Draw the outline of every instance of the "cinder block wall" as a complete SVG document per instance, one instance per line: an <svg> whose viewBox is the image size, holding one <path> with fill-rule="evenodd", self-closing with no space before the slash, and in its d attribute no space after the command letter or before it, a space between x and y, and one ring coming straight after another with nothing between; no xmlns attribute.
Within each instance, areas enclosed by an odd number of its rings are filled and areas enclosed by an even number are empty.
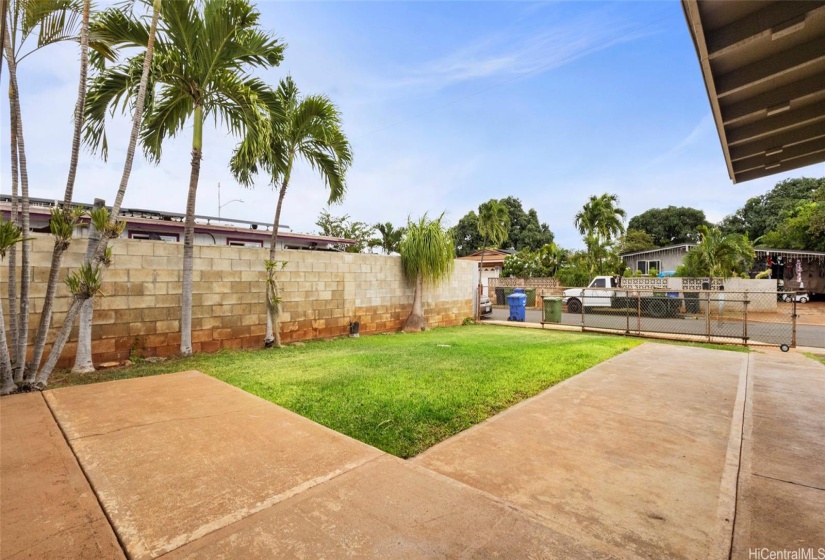
<svg viewBox="0 0 825 560"><path fill-rule="evenodd" d="M398 330L411 309L414 290L402 275L400 258L378 255L299 251L281 251L278 258L289 263L279 274L283 302L282 341L287 342L346 335L350 321L360 321L362 334ZM106 273L103 289L105 296L96 300L91 347L95 363L123 360L133 354L144 357L173 355L179 352L182 244L120 239L113 244L114 263ZM265 329L265 280L264 261L268 256L268 249L232 247L200 246L194 247L193 340L194 352L214 352L221 348L262 347ZM456 325L471 314L476 270L475 262L456 261L452 278L437 286L425 286L424 309L430 326ZM33 341L43 304L53 244L49 236L38 236L33 243L29 340ZM87 241L76 239L65 256L48 343L53 341L69 307L71 298L63 282L68 270L76 269L82 261ZM5 260L0 285L4 315L8 326L8 264ZM58 365L69 366L75 361L76 327Z"/></svg>

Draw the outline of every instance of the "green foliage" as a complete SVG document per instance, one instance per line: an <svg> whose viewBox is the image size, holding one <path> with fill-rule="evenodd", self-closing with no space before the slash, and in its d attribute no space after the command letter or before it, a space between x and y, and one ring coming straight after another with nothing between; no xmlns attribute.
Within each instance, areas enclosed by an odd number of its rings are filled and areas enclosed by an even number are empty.
<svg viewBox="0 0 825 560"><path fill-rule="evenodd" d="M700 226L698 229L701 239L697 246L688 251L683 264L677 271L680 276L691 276L730 277L750 270L755 257L753 246L745 235L731 233L725 234L717 227Z"/></svg>
<svg viewBox="0 0 825 560"><path fill-rule="evenodd" d="M374 232L373 227L364 222L356 221L352 221L349 215L339 216L341 217L332 216L327 210L323 210L320 214L316 224L320 229L319 234L327 236L348 239L355 241L353 245L339 244L333 244L333 247L340 251L355 253L360 253L370 246L371 239Z"/></svg>
<svg viewBox="0 0 825 560"><path fill-rule="evenodd" d="M617 246L617 251L621 254L629 253L651 249L656 247L652 237L648 232L641 230L628 228L624 235L620 236Z"/></svg>
<svg viewBox="0 0 825 560"><path fill-rule="evenodd" d="M285 44L259 29L260 12L246 0L177 0L163 3L155 42L140 139L147 158L156 162L161 158L163 141L189 128L189 118L195 115L193 148L201 150L196 134L199 129L198 116L221 122L235 136L252 136L257 142L266 143L270 130L269 123L271 112L283 112L268 85L250 73L253 69L274 67L282 61ZM149 34L149 22L130 10L113 7L100 13L91 25L91 33L105 41L111 48L138 53L103 70L90 81L86 104L84 142L94 150L100 150L105 159L108 152L105 125L107 113L116 111L129 112L137 96Z"/></svg>
<svg viewBox="0 0 825 560"><path fill-rule="evenodd" d="M746 234L748 238L756 240L768 233L775 230L779 230L784 221L795 214L799 206L809 202L815 202L814 198L825 189L825 178L803 178L781 180L772 190L763 195L751 198L735 213L725 218L720 224L720 229L725 233L733 233ZM810 247L793 247L799 249L813 249Z"/></svg>
<svg viewBox="0 0 825 560"><path fill-rule="evenodd" d="M591 275L605 274L605 260L616 261L612 256L613 250L613 239L621 235L624 231L623 219L626 215L625 211L618 206L619 200L617 195L605 193L599 196L591 195L588 201L576 215L574 219L574 225L583 237L587 249L588 261L588 268Z"/></svg>
<svg viewBox="0 0 825 560"><path fill-rule="evenodd" d="M486 248L488 243L494 246L500 245L508 236L510 228L510 219L507 206L495 200L491 200L479 205L478 230L483 239L482 248Z"/></svg>
<svg viewBox="0 0 825 560"><path fill-rule="evenodd" d="M65 282L70 292L76 297L83 299L87 299L101 295L102 275L100 269L89 262L84 262L79 269L68 274L66 278Z"/></svg>
<svg viewBox="0 0 825 560"><path fill-rule="evenodd" d="M502 276L523 278L538 277L556 277L562 268L568 263L569 251L560 247L553 242L544 246L538 251L533 252L526 249L505 258L503 263Z"/></svg>
<svg viewBox="0 0 825 560"><path fill-rule="evenodd" d="M706 219L705 214L702 210L686 207L669 206L665 208L653 208L631 218L628 224L628 233L632 230L643 231L650 235L653 244L657 247L685 243L697 243L699 238L697 231L699 225L711 225Z"/></svg>
<svg viewBox="0 0 825 560"><path fill-rule="evenodd" d="M659 271L655 268L650 268L648 272L647 276L652 277L658 277L659 273Z"/></svg>
<svg viewBox="0 0 825 560"><path fill-rule="evenodd" d="M554 235L547 225L539 222L537 213L533 208L525 213L520 199L513 197L507 197L497 201L508 209L509 225L506 238L498 244L491 243L491 247L505 249L538 251L542 246L553 242ZM459 221L450 231L455 243L457 256L467 256L481 249L485 243L479 228L479 215L474 211L470 211L463 217ZM492 198L487 204L496 200Z"/></svg>
<svg viewBox="0 0 825 560"><path fill-rule="evenodd" d="M802 250L825 251L825 202L802 203L787 215L777 228L763 235L758 241L758 246L780 249L797 249Z"/></svg>
<svg viewBox="0 0 825 560"><path fill-rule="evenodd" d="M84 209L79 207L75 207L65 210L61 207L53 207L51 211L49 226L51 234L55 237L55 247L61 250L65 250L69 245L75 228L79 220L85 213Z"/></svg>
<svg viewBox="0 0 825 560"><path fill-rule="evenodd" d="M416 221L408 220L407 233L399 246L403 270L408 279L415 280L420 274L425 282L435 283L450 275L454 267L455 249L452 238L444 228L442 222L444 216L443 212L437 219L429 220L426 213Z"/></svg>
<svg viewBox="0 0 825 560"><path fill-rule="evenodd" d="M24 238L21 229L15 224L12 221L3 219L0 215L0 260L5 259L8 249L13 245L28 240L28 238Z"/></svg>
<svg viewBox="0 0 825 560"><path fill-rule="evenodd" d="M380 247L383 253L387 255L399 252L399 246L402 239L406 232L406 228L402 227L396 229L390 221L385 223L379 223L374 226L374 230L378 232L381 237L371 239L369 243L369 247Z"/></svg>

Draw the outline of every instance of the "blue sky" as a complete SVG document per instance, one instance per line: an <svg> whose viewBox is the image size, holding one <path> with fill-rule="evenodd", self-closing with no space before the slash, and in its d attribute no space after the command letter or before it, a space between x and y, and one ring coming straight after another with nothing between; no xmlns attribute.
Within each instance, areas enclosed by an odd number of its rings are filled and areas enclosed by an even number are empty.
<svg viewBox="0 0 825 560"><path fill-rule="evenodd" d="M424 212L442 213L453 223L484 200L512 195L536 210L564 247L582 246L571 221L590 194L616 193L630 217L649 208L675 204L701 208L713 222L738 209L748 197L768 191L778 180L790 176L824 176L825 164L735 186L729 181L692 44L679 2L578 2L541 3L513 2L260 2L263 26L288 42L284 64L261 75L272 84L289 72L305 93L326 93L340 106L355 154L345 201L330 211L371 223L390 220L398 225ZM19 68L32 196L61 198L68 164L72 109L76 93L76 45L62 45L39 52ZM219 181L222 200L244 199L224 207L222 215L269 222L274 214L275 198L264 177L251 192L235 184L226 166L236 140L217 130L207 130L196 212L215 216ZM191 132L167 143L159 166L137 161L124 206L183 212L188 181ZM99 196L110 202L116 192L130 124L120 117L109 126L111 153L108 164L84 152L74 199L85 202ZM282 219L296 231L315 231L314 221L327 200L321 180L302 165L286 200ZM9 193L7 103L2 103L0 150L3 193Z"/></svg>

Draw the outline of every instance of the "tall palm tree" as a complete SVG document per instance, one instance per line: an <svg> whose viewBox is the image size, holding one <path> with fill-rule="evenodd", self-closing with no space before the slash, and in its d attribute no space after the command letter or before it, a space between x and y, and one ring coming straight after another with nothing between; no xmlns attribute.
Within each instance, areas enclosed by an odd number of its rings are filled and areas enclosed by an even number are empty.
<svg viewBox="0 0 825 560"><path fill-rule="evenodd" d="M689 251L685 257L684 265L693 274L699 276L709 276L712 285L713 277L729 277L737 273L747 271L752 264L755 257L753 246L745 235L732 233L726 235L717 227L710 227L702 225L697 228L700 236L700 242Z"/></svg>
<svg viewBox="0 0 825 560"><path fill-rule="evenodd" d="M449 276L454 268L455 250L453 238L445 229L442 223L443 213L436 219L429 220L426 213L417 221L408 220L407 233L400 245L401 262L404 273L408 280L415 282L415 289L412 309L402 328L406 332L419 332L428 328L423 312L423 295L424 283L437 283Z"/></svg>
<svg viewBox="0 0 825 560"><path fill-rule="evenodd" d="M376 231L380 234L380 238L373 239L370 243L370 247L381 247L383 254L388 255L398 252L399 245L407 229L402 227L396 229L390 221L385 223L378 223L373 226Z"/></svg>
<svg viewBox="0 0 825 560"><path fill-rule="evenodd" d="M601 273L603 255L601 255L615 238L622 234L624 230L623 220L626 216L626 212L618 206L619 200L617 195L605 193L599 196L591 195L588 201L575 216L574 223L579 232L586 240L588 247L588 253L591 264L591 275L596 268L596 263L598 260L598 269Z"/></svg>
<svg viewBox="0 0 825 560"><path fill-rule="evenodd" d="M83 1L80 29L80 66L77 99L74 114L73 136L68 176L62 206L63 216L53 216L52 222L55 239L44 301L34 342L32 360L24 381L29 384L34 381L45 347L46 339L51 322L52 312L63 255L70 245L73 231L79 216L74 213L71 207L78 163L85 107L89 58L89 32L90 0Z"/></svg>
<svg viewBox="0 0 825 560"><path fill-rule="evenodd" d="M271 239L268 266L267 327L264 346L280 347L280 295L277 280L276 254L278 234L283 203L296 161L303 160L321 175L329 192L328 204L341 201L346 191L345 172L352 162L351 146L342 129L340 112L330 99L322 95L313 95L302 97L292 78L288 76L280 82L275 94L276 111L271 114L268 141L264 144L250 134L240 143L231 163L231 168L240 182L248 186L252 184L252 179L259 167L268 173L278 194Z"/></svg>
<svg viewBox="0 0 825 560"><path fill-rule="evenodd" d="M479 265L478 276L478 304L475 310L476 319L480 316L481 296L483 292L482 275L484 259L488 240L492 245L497 246L506 240L509 234L510 224L509 210L507 206L494 199L484 203L479 206L478 228L479 233L482 237L482 251Z"/></svg>
<svg viewBox="0 0 825 560"><path fill-rule="evenodd" d="M42 48L59 42L76 39L85 8L84 3L77 0L13 0L4 14L3 53L7 63L9 76L11 179L12 200L11 219L18 222L24 235L28 233L30 227L28 174L17 70L18 64L30 55ZM23 241L22 247L19 314L17 310L16 249L13 245L10 251L9 282L10 334L15 364L14 378L18 382L22 381L25 369L25 357L29 326L30 242ZM20 197L18 200L18 179L20 188Z"/></svg>
<svg viewBox="0 0 825 560"><path fill-rule="evenodd" d="M271 113L280 110L265 82L250 75L252 69L276 66L283 60L284 44L259 28L260 13L246 0L177 0L164 6L155 47L155 62L147 91L148 103L140 139L148 159L157 162L161 159L163 141L180 133L192 125L192 147L184 232L183 276L181 321L181 355L192 355L191 325L192 315L194 216L203 145L203 123L211 115L237 136L249 136L249 143L266 141L269 134ZM116 107L134 93L134 81L129 79L144 57L139 54L104 72L96 87L93 107L89 114L87 140L93 145L105 148L104 120L107 109ZM128 22L123 31L134 30L122 41L146 48L145 25L125 15Z"/></svg>

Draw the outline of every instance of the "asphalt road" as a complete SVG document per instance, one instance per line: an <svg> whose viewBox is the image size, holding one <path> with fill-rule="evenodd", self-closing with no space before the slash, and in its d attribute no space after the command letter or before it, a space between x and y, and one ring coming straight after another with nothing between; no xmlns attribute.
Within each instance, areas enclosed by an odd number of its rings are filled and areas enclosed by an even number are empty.
<svg viewBox="0 0 825 560"><path fill-rule="evenodd" d="M641 317L641 330L651 332L705 336L707 327L705 319L686 316L674 318L663 318ZM792 339L792 324L788 322L767 323L750 321L748 325L748 336L751 341L773 344L790 344ZM638 328L637 318L632 315L629 319L624 315L590 312L585 314L585 327L612 329L622 331L628 329L635 332ZM825 326L797 325L797 346L821 347L825 348ZM712 336L742 339L744 327L741 321L727 320L721 323L712 318L710 324ZM582 318L580 314L563 313L561 324L580 327ZM494 308L493 313L485 318L506 321L509 315L508 308ZM541 323L542 311L529 309L526 313L526 322Z"/></svg>

